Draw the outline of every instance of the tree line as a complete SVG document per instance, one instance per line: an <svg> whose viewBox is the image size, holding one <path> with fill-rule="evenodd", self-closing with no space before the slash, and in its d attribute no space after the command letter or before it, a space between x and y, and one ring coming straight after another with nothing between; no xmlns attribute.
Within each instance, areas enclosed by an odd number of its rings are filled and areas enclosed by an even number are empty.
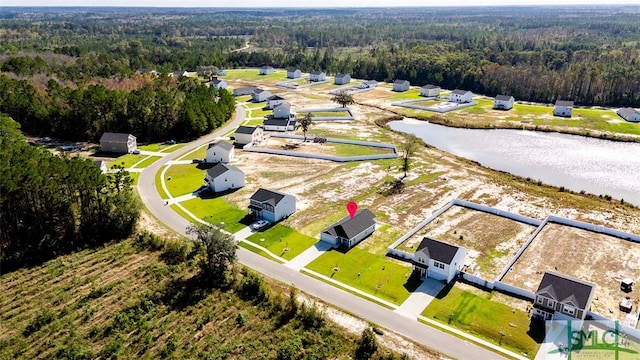
<svg viewBox="0 0 640 360"><path fill-rule="evenodd" d="M0 110L20 122L22 130L30 134L53 136L65 139L97 141L104 132L121 132L134 134L142 141L163 141L168 138L189 139L208 133L229 119L235 108L235 98L224 89L217 90L192 78L183 77L178 80L165 76L155 78L137 75L112 84L108 87L102 84L96 84L85 87L64 86L58 81L51 79L44 85L23 79L19 81L0 74Z"/></svg>
<svg viewBox="0 0 640 360"><path fill-rule="evenodd" d="M91 246L95 246L111 240L124 238L130 235L136 225L141 206L131 187L132 181L127 172L121 169L113 173L105 174L90 160L74 157L59 157L42 148L29 145L16 122L7 116L0 114L0 260L3 271L38 263L64 253Z"/></svg>

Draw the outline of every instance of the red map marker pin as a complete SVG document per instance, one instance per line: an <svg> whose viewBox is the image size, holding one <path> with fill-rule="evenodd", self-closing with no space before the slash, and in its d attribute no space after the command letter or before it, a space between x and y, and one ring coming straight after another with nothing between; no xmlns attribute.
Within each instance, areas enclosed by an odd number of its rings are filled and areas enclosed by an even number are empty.
<svg viewBox="0 0 640 360"><path fill-rule="evenodd" d="M354 201L350 201L346 206L347 209L349 213L351 219L353 218L357 210L358 206Z"/></svg>

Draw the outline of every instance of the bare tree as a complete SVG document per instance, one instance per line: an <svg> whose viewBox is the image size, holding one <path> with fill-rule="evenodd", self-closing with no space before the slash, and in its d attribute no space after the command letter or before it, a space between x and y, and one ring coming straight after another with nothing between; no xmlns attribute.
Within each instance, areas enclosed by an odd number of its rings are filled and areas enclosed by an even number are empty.
<svg viewBox="0 0 640 360"><path fill-rule="evenodd" d="M304 136L304 140L306 143L306 135L309 128L312 124L313 123L312 114L309 112L301 119L299 123L301 128L302 128Z"/></svg>
<svg viewBox="0 0 640 360"><path fill-rule="evenodd" d="M417 139L411 135L406 141L402 143L401 148L403 152L401 159L402 163L401 169L404 173L402 180L406 177L411 167L411 158L417 149L418 145Z"/></svg>
<svg viewBox="0 0 640 360"><path fill-rule="evenodd" d="M351 94L350 94L345 90L341 90L343 91L338 92L331 100L341 105L343 108L347 106L355 103L355 102Z"/></svg>

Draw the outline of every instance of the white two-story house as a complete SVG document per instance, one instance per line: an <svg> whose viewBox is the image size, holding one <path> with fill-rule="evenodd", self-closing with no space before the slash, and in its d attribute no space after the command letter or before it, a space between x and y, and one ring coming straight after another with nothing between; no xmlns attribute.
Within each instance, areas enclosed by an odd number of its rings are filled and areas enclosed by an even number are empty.
<svg viewBox="0 0 640 360"><path fill-rule="evenodd" d="M572 101L557 100L554 107L553 114L554 116L571 117L572 115L572 111L574 106L574 102Z"/></svg>
<svg viewBox="0 0 640 360"><path fill-rule="evenodd" d="M227 163L231 162L234 158L234 148L232 144L223 140L221 140L214 143L210 143L206 151L206 155L205 162L210 163L219 163L217 162Z"/></svg>
<svg viewBox="0 0 640 360"><path fill-rule="evenodd" d="M465 248L455 246L425 237L419 245L412 262L414 271L418 272L422 278L431 278L448 282L452 281L454 278L463 268L466 254Z"/></svg>
<svg viewBox="0 0 640 360"><path fill-rule="evenodd" d="M245 186L245 174L239 169L233 166L221 163L218 163L211 168L206 170L205 177L205 182L212 192L220 192L239 188Z"/></svg>
<svg viewBox="0 0 640 360"><path fill-rule="evenodd" d="M293 214L296 210L296 199L294 196L267 189L260 188L250 197L249 210L249 214L254 216L257 219L262 219L271 222L277 222Z"/></svg>

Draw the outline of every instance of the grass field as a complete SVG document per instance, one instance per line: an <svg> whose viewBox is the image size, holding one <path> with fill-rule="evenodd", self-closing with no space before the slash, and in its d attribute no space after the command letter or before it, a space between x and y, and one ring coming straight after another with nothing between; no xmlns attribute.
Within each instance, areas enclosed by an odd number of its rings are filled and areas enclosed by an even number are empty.
<svg viewBox="0 0 640 360"><path fill-rule="evenodd" d="M141 169L146 167L150 165L161 158L162 157L156 156L147 156L142 162L138 163L136 163L134 168L138 168Z"/></svg>
<svg viewBox="0 0 640 360"><path fill-rule="evenodd" d="M417 89L410 89L407 91L398 93L394 92L392 94L389 98L390 101L414 100L421 99L420 95L420 91Z"/></svg>
<svg viewBox="0 0 640 360"><path fill-rule="evenodd" d="M199 167L194 164L187 164L183 165L173 165L169 167L165 174L165 183L170 194L175 197L191 193L200 188L204 183L205 169L201 166Z"/></svg>
<svg viewBox="0 0 640 360"><path fill-rule="evenodd" d="M251 296L242 296L241 275L238 271L238 288L225 291L200 287L192 278L197 269L194 260L172 264L163 261L164 253L138 249L131 240L60 257L43 265L2 275L0 279L3 289L0 295L0 359L64 358L69 359L115 358L128 359L192 358L205 359L275 359L283 348L291 348L294 357L311 356L318 358L346 359L355 351L356 337L340 332L334 324L324 321L311 326L304 320L318 315L303 312L288 318L282 316L288 300L288 291L276 283L266 284L268 299L259 303Z"/></svg>
<svg viewBox="0 0 640 360"><path fill-rule="evenodd" d="M343 117L352 116L346 111L320 111L318 112L310 112L313 118L314 117ZM296 115L299 119L304 117L309 113L305 112L300 112L302 113L296 113Z"/></svg>
<svg viewBox="0 0 640 360"><path fill-rule="evenodd" d="M309 269L315 271L338 281L395 304L400 305L419 285L419 281L410 280L411 268L397 263L390 259L370 253L355 246L346 253L335 250L331 250L325 253L306 266Z"/></svg>
<svg viewBox="0 0 640 360"><path fill-rule="evenodd" d="M247 240L266 248L276 255L288 260L292 259L317 242L319 239L304 235L288 227L286 227L280 224L276 224L264 231L257 232L247 238Z"/></svg>
<svg viewBox="0 0 640 360"><path fill-rule="evenodd" d="M216 225L224 224L224 228L229 232L234 233L246 226L239 222L248 212L234 207L230 205L221 197L205 199L197 197L180 203L183 207L192 213L197 217L209 223ZM172 208L189 220L193 222L193 219L185 214L175 205L171 205Z"/></svg>
<svg viewBox="0 0 640 360"><path fill-rule="evenodd" d="M260 75L258 68L252 68L250 69L239 69L227 70L227 75L225 76L225 80L236 80L255 81L259 80L261 82L274 83L280 81L286 80L286 71L282 70L275 70L273 74L265 75Z"/></svg>
<svg viewBox="0 0 640 360"><path fill-rule="evenodd" d="M145 155L135 154L126 154L114 159L114 160L111 164L111 166L116 165L120 165L124 167L125 168L129 168L133 166L133 164L134 164L142 160L146 157Z"/></svg>
<svg viewBox="0 0 640 360"><path fill-rule="evenodd" d="M509 349L518 353L525 353L527 357L532 358L536 355L539 345L528 332L530 327L530 320L527 312L491 300L493 293L479 290L473 292L462 290L456 285L449 285L431 303L421 315L455 327Z"/></svg>

